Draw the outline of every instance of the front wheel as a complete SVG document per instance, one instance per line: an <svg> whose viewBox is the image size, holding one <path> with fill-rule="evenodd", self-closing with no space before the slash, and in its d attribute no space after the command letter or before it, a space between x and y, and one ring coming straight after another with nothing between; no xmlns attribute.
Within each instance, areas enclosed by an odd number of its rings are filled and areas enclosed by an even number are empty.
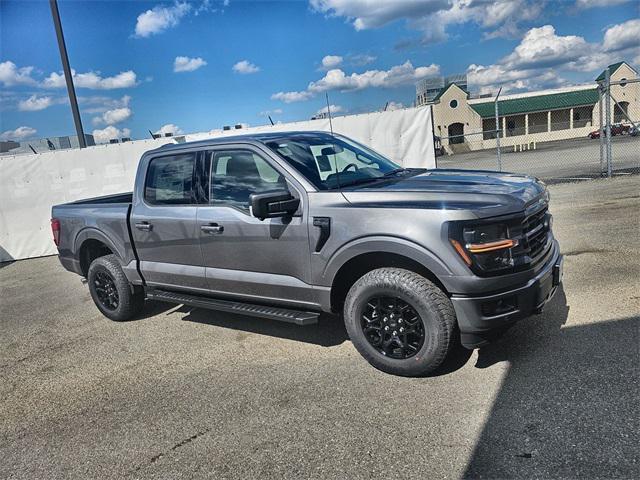
<svg viewBox="0 0 640 480"><path fill-rule="evenodd" d="M374 367L388 373L404 376L422 376L438 368L446 357L451 347L455 324L455 313L450 299L433 283L417 273L397 268L380 268L367 273L352 286L345 300L344 318L347 331L352 342L361 355Z"/></svg>
<svg viewBox="0 0 640 480"><path fill-rule="evenodd" d="M144 304L144 293L140 287L132 286L128 281L115 255L107 255L96 259L91 264L88 271L87 280L91 296L98 309L108 318L115 321L124 321L132 319L142 308Z"/></svg>

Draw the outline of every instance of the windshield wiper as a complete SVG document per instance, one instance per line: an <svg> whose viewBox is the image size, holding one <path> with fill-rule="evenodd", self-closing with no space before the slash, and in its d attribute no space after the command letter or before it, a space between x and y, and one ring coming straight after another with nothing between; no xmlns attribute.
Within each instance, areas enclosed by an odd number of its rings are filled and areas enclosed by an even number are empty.
<svg viewBox="0 0 640 480"><path fill-rule="evenodd" d="M403 168L396 168L380 176L376 177L367 177L355 179L349 182L338 185L331 189L338 189L344 187L348 187L365 183L373 182L383 180L387 180L391 176L401 173L410 171L409 169Z"/></svg>
<svg viewBox="0 0 640 480"><path fill-rule="evenodd" d="M386 177L392 176L397 174L403 172L407 171L407 169L400 167L401 168L397 168L385 173L383 176Z"/></svg>

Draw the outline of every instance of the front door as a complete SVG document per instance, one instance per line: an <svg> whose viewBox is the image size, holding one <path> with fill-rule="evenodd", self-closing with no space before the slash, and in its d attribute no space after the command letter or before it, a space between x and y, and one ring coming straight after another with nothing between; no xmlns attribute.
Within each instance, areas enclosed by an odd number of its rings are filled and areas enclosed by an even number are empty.
<svg viewBox="0 0 640 480"><path fill-rule="evenodd" d="M259 151L246 147L228 148L207 151L207 162L211 167L209 205L199 207L197 221L199 228L200 242L208 285L212 293L232 297L241 297L257 303L282 303L303 306L316 305L314 291L308 283L310 274L310 256L306 206L302 197L299 213L291 217L260 220L250 214L249 194L273 190L289 190L294 196L301 197L300 193L270 161Z"/></svg>
<svg viewBox="0 0 640 480"><path fill-rule="evenodd" d="M199 240L199 231L196 224L197 208L194 186L195 153L188 153L161 156L151 159L148 166L143 191L135 197L131 216L131 229L139 260L141 271L148 285L173 289L206 290L207 286L203 268Z"/></svg>

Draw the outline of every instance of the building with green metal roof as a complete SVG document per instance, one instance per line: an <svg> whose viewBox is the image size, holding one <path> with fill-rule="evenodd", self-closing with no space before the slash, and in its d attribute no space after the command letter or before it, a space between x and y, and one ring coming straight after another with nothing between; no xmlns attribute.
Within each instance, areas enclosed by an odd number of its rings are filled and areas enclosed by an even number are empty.
<svg viewBox="0 0 640 480"><path fill-rule="evenodd" d="M514 146L536 142L552 141L585 136L599 128L600 122L599 92L597 83L550 90L501 95L498 102L498 125L496 129L496 103L493 97L472 98L467 90L454 83L448 83L440 90L427 105L433 110L434 134L442 139L442 144L449 153L487 148L495 148L497 131L501 136L501 145ZM640 83L630 82L611 86L611 115L613 123L626 122L630 119L640 120ZM612 81L622 82L627 79L638 79L638 72L623 60L608 66L594 81L602 83L608 68ZM424 103L424 96L417 96L416 107Z"/></svg>

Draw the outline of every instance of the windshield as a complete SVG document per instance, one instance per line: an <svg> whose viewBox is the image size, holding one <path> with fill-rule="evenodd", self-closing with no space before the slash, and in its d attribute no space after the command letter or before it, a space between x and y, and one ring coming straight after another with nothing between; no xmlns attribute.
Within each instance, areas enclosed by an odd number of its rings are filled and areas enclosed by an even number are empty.
<svg viewBox="0 0 640 480"><path fill-rule="evenodd" d="M344 137L337 135L332 136L324 133L309 133L274 139L264 142L268 147L286 160L320 190L328 190L371 181L390 175L403 169L398 165L366 147Z"/></svg>

